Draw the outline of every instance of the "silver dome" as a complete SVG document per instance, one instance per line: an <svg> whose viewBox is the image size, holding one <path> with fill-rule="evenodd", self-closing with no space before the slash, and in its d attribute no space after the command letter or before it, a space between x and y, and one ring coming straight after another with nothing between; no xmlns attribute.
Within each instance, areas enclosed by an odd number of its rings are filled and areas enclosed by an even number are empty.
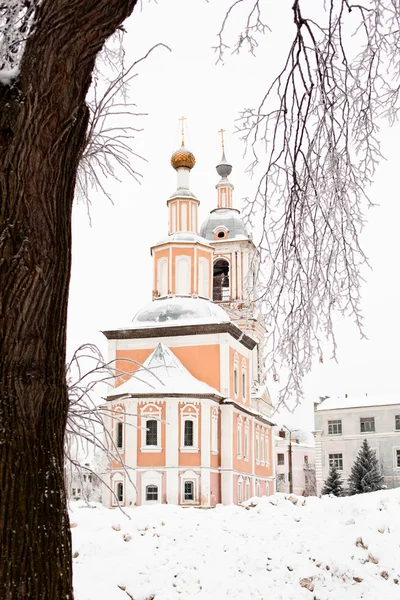
<svg viewBox="0 0 400 600"><path fill-rule="evenodd" d="M222 158L220 163L216 166L217 173L219 174L221 178L225 179L226 178L231 174L232 170L232 165L229 164L226 159L224 151L222 157Z"/></svg>
<svg viewBox="0 0 400 600"><path fill-rule="evenodd" d="M178 325L189 324L209 324L230 322L230 318L223 308L216 304L208 300L197 298L171 297L172 298L157 299L144 307L134 316L133 323L133 327L149 327Z"/></svg>
<svg viewBox="0 0 400 600"><path fill-rule="evenodd" d="M214 240L214 231L219 227L225 227L228 231L228 237L223 239L234 239L241 240L252 239L251 235L247 230L241 218L240 213L237 209L229 208L219 208L213 210L203 223L200 229L200 235L207 240Z"/></svg>

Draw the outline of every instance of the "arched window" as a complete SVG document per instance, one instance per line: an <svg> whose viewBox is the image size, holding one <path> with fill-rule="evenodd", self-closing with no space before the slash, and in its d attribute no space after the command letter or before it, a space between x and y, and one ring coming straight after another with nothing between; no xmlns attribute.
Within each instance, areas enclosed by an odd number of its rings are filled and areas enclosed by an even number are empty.
<svg viewBox="0 0 400 600"><path fill-rule="evenodd" d="M123 435L123 425L122 421L117 423L116 432L116 445L118 450L124 449L123 448L124 444Z"/></svg>
<svg viewBox="0 0 400 600"><path fill-rule="evenodd" d="M184 483L184 500L187 501L193 501L194 499L194 483L195 482L186 480Z"/></svg>
<svg viewBox="0 0 400 600"><path fill-rule="evenodd" d="M240 476L238 479L237 498L239 504L242 503L243 499L243 478Z"/></svg>
<svg viewBox="0 0 400 600"><path fill-rule="evenodd" d="M146 446L157 446L158 436L158 424L157 420L147 420L146 425Z"/></svg>
<svg viewBox="0 0 400 600"><path fill-rule="evenodd" d="M181 208L181 228L180 226L181 231L188 231L187 220L187 205L186 203L182 203Z"/></svg>
<svg viewBox="0 0 400 600"><path fill-rule="evenodd" d="M198 292L199 296L209 298L209 262L206 258L202 257L199 259L198 278Z"/></svg>
<svg viewBox="0 0 400 600"><path fill-rule="evenodd" d="M116 494L118 502L120 503L124 501L124 487L122 482L118 482L116 485Z"/></svg>
<svg viewBox="0 0 400 600"><path fill-rule="evenodd" d="M247 459L249 458L249 423L248 419L245 419L244 434L244 458Z"/></svg>
<svg viewBox="0 0 400 600"><path fill-rule="evenodd" d="M195 203L193 203L195 202L191 203L191 228L193 232L197 232L197 207Z"/></svg>
<svg viewBox="0 0 400 600"><path fill-rule="evenodd" d="M146 501L158 501L158 486L154 485L147 485L146 488Z"/></svg>
<svg viewBox="0 0 400 600"><path fill-rule="evenodd" d="M157 290L160 296L166 296L168 293L168 258L160 258L157 263Z"/></svg>
<svg viewBox="0 0 400 600"><path fill-rule="evenodd" d="M230 277L229 272L230 270L228 261L224 259L219 259L214 262L213 271L213 300L216 302L228 301L230 298Z"/></svg>
<svg viewBox="0 0 400 600"><path fill-rule="evenodd" d="M193 447L194 443L194 424L193 420L189 419L185 419L184 424L184 446L187 447Z"/></svg>
<svg viewBox="0 0 400 600"><path fill-rule="evenodd" d="M191 262L190 257L186 256L178 256L176 259L176 294L181 295L190 295L191 287Z"/></svg>
<svg viewBox="0 0 400 600"><path fill-rule="evenodd" d="M211 429L212 427L211 442L211 450L214 454L218 452L218 411L215 409L213 409L212 414L212 422Z"/></svg>
<svg viewBox="0 0 400 600"><path fill-rule="evenodd" d="M243 430L242 422L242 418L243 417L239 416L237 422L237 454L238 458L241 458L242 454L242 428Z"/></svg>

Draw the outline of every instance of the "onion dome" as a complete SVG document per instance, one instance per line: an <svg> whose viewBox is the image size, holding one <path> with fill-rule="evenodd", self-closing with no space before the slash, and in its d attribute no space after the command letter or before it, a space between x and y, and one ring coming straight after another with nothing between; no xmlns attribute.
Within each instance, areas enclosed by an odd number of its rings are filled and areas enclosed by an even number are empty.
<svg viewBox="0 0 400 600"><path fill-rule="evenodd" d="M219 174L221 178L227 178L230 174L232 171L232 165L228 164L224 151L221 160L221 161L216 167L217 173Z"/></svg>
<svg viewBox="0 0 400 600"><path fill-rule="evenodd" d="M178 150L174 152L171 158L171 164L174 169L182 168L186 168L190 170L194 167L196 161L194 156L192 152L185 148L183 144Z"/></svg>

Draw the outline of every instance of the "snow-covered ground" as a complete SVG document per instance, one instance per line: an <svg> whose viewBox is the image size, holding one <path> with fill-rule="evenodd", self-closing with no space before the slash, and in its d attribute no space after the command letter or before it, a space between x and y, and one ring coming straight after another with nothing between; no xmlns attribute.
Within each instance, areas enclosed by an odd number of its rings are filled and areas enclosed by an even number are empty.
<svg viewBox="0 0 400 600"><path fill-rule="evenodd" d="M279 494L250 501L248 509L232 506L205 510L164 505L126 509L127 518L117 509L112 510L96 505L89 507L82 502L72 503L70 513L73 541L75 594L77 600L244 600L356 600L400 599L400 488L345 498L300 498Z"/></svg>

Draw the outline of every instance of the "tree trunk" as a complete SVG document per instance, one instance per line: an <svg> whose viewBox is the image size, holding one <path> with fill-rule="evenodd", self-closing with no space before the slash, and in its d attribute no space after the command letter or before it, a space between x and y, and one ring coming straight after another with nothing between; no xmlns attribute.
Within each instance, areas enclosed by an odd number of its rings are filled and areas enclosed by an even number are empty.
<svg viewBox="0 0 400 600"><path fill-rule="evenodd" d="M73 598L70 531L64 486L64 436L68 407L65 373L66 321L71 259L71 215L77 167L85 143L88 115L85 101L96 56L106 40L132 11L137 0L44 0L37 11L35 28L27 41L18 79L13 87L0 85L0 475L1 487L0 510L0 599L5 600L60 600Z"/></svg>

